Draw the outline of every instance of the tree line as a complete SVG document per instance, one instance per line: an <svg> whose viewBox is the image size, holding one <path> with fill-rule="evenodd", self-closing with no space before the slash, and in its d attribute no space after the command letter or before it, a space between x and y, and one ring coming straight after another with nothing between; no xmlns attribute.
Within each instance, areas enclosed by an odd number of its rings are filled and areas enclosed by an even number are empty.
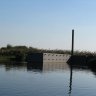
<svg viewBox="0 0 96 96"><path fill-rule="evenodd" d="M22 46L13 46L9 44L5 47L1 47L0 50L0 56L5 57L5 56L10 57L11 60L15 60L20 61L25 60L26 56L31 53L51 53L64 54L70 54L70 51L66 50L56 50L58 49L54 50L42 49L32 47Z"/></svg>
<svg viewBox="0 0 96 96"><path fill-rule="evenodd" d="M20 60L24 60L29 53L51 53L64 54L71 54L71 51L69 50L64 50L56 49L52 50L48 49L41 49L32 47L22 46L13 46L9 44L5 47L1 47L0 50L0 56L9 56L10 58L14 60L15 59L19 61ZM81 51L75 51L74 54L77 55L96 55L96 53L88 52L89 51L85 51L79 52Z"/></svg>
<svg viewBox="0 0 96 96"><path fill-rule="evenodd" d="M64 54L70 54L70 51L68 50L61 50L57 49L53 50L48 49L50 50L46 49L41 49L32 47L22 46L13 46L9 44L5 47L1 47L0 50L0 55L9 55L22 54L35 53L51 53Z"/></svg>

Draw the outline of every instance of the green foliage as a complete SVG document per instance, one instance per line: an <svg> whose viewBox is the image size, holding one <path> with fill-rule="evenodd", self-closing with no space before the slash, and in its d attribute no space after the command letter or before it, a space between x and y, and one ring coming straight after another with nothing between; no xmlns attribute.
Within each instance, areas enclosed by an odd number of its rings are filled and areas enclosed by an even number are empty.
<svg viewBox="0 0 96 96"><path fill-rule="evenodd" d="M22 46L13 46L9 44L5 47L0 48L0 55L2 58L0 59L4 59L5 58L6 60L6 55L8 58L9 56L11 60L24 61L27 55L27 54L32 53L50 53L65 54L70 54L72 53L68 50L62 50L58 49L52 50L44 49L40 49L32 47ZM96 53L92 53L87 51L80 51L82 52L78 51L75 51L74 54L77 55L96 55Z"/></svg>
<svg viewBox="0 0 96 96"><path fill-rule="evenodd" d="M13 48L12 47L9 43L7 46L7 49Z"/></svg>

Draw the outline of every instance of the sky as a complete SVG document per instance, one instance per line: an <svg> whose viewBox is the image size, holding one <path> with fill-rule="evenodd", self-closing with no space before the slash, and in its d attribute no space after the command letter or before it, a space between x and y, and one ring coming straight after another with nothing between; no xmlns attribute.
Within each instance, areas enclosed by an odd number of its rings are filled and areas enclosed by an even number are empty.
<svg viewBox="0 0 96 96"><path fill-rule="evenodd" d="M76 30L75 31L75 50L86 51L96 51L96 43L95 45L96 39L96 0L0 0L0 47L3 47L7 45L8 44L10 44L14 46L17 45L24 45L38 48L49 49L56 49L71 50L71 39L72 29Z"/></svg>

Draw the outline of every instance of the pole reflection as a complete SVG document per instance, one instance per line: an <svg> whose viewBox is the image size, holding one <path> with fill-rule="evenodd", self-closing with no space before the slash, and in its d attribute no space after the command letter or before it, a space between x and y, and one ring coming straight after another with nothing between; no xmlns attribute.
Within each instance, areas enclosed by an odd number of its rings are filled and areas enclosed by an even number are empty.
<svg viewBox="0 0 96 96"><path fill-rule="evenodd" d="M71 96L72 90L72 81L73 71L72 64L70 67L70 76L69 89L69 96Z"/></svg>

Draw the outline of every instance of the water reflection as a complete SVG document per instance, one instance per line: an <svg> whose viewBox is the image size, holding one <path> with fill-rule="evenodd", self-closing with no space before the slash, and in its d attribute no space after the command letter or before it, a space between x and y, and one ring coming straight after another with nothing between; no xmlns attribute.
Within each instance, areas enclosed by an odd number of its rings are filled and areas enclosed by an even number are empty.
<svg viewBox="0 0 96 96"><path fill-rule="evenodd" d="M45 72L52 71L57 71L60 70L58 71L63 70L68 70L69 68L69 67L66 63L62 63L58 62L60 63L52 62L45 62L41 63L28 63L27 66L27 70L30 71L34 71L32 70Z"/></svg>
<svg viewBox="0 0 96 96"><path fill-rule="evenodd" d="M70 66L70 76L69 89L69 96L71 96L72 88L72 84L73 72L73 68L74 67Z"/></svg>
<svg viewBox="0 0 96 96"><path fill-rule="evenodd" d="M73 74L74 74L73 71L75 70L79 71L78 70L84 71L83 70L85 71L85 69L88 73L88 71L92 72L96 77L96 66L95 66L91 64L89 65L91 66L82 64L78 63L80 64L76 63L70 62L72 63L68 64L70 68L70 76L69 89L69 96L71 96L72 92L72 88Z"/></svg>
<svg viewBox="0 0 96 96"><path fill-rule="evenodd" d="M90 66L88 67L92 72L96 77L96 66Z"/></svg>
<svg viewBox="0 0 96 96"><path fill-rule="evenodd" d="M69 96L71 96L73 92L73 88L74 90L73 85L74 85L72 81L74 80L73 75L74 77L74 70L78 70L76 71L80 70L83 71L83 69L85 73L87 71L92 72L96 77L96 67L91 65L91 66L84 65L82 64L83 65L78 64L74 64L60 63L54 63L56 62L53 63L49 62L51 63L46 62L40 63L15 63L17 62L13 63L11 62L9 63L4 63L0 64L1 67L0 68L3 66L3 69L4 67L6 71L17 70L21 70L22 72L22 70L27 72L28 74L29 71L36 72L40 72L45 73L46 72L50 72L50 71L54 73L54 72L59 73L56 71L62 71L62 75L63 73L62 77L64 75L65 77L64 73L66 73L64 72L68 70L68 74L67 75L69 79L67 80L70 80L66 83L69 84L68 87L67 91ZM70 68L70 73L69 71Z"/></svg>
<svg viewBox="0 0 96 96"><path fill-rule="evenodd" d="M33 71L42 72L43 70L43 63L38 63L32 62L34 63L29 63L25 64L27 65L27 71Z"/></svg>
<svg viewBox="0 0 96 96"><path fill-rule="evenodd" d="M17 63L9 62L7 63L0 63L0 66L3 66L4 67L6 71L15 70L26 70L26 64L24 63Z"/></svg>
<svg viewBox="0 0 96 96"><path fill-rule="evenodd" d="M21 69L26 69L26 71L34 71L34 70L38 72L43 71L41 72L54 71L67 70L69 70L69 65L68 64L64 62L65 63L61 62L63 63L57 62L59 63L52 62L54 63L50 62L36 63L35 62L31 63L18 63L14 62L16 63L9 62L11 63L7 62L9 63L0 63L0 67L1 66L5 67L6 71L13 70L21 70L19 69L23 70Z"/></svg>
<svg viewBox="0 0 96 96"><path fill-rule="evenodd" d="M34 71L40 72L41 71L42 72L53 71L68 70L70 69L70 78L72 74L72 70L85 70L93 72L94 75L96 75L96 66L92 66L92 63L90 66L88 65L89 66L85 65L81 64L83 65L77 64L68 64L64 62L65 63L61 62L63 63L57 62L59 63L52 62L54 63L50 62L36 63L15 63L17 62L13 63L12 62L8 63L0 63L0 67L1 66L5 67L6 71L15 70L21 70L32 71L36 70Z"/></svg>

